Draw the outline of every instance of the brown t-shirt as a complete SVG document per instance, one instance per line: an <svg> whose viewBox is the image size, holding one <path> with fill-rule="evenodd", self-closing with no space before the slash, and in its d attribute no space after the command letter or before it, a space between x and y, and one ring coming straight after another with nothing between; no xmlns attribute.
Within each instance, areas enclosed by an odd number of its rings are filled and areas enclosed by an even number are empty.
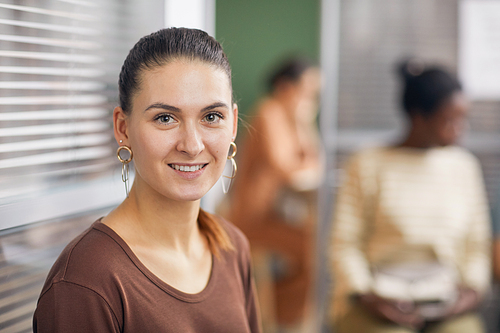
<svg viewBox="0 0 500 333"><path fill-rule="evenodd" d="M219 221L227 232L236 250L229 252L222 251L219 259L214 257L211 275L208 283L204 290L196 294L188 294L175 289L158 278L143 265L124 241L111 229L98 220L86 231L67 246L53 266L42 290L34 316L33 323L34 332L48 333L67 332L170 332L174 333L209 332L226 333L260 332L260 325L250 266L250 258L248 241L238 229L226 221Z"/></svg>

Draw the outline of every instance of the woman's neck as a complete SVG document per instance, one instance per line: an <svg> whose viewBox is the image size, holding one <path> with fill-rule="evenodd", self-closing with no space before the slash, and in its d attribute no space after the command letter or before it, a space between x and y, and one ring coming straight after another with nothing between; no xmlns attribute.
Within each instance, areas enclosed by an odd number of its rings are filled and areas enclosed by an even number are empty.
<svg viewBox="0 0 500 333"><path fill-rule="evenodd" d="M418 126L412 125L409 130L408 133L401 143L396 146L412 148L427 149L432 148L437 146L436 144L428 134L427 129L423 129Z"/></svg>
<svg viewBox="0 0 500 333"><path fill-rule="evenodd" d="M166 198L140 182L135 182L128 197L102 221L109 226L123 238L130 245L135 245L157 247L163 247L173 250L188 253L193 251L193 246L198 246L201 235L197 222L200 206L200 201L177 201Z"/></svg>

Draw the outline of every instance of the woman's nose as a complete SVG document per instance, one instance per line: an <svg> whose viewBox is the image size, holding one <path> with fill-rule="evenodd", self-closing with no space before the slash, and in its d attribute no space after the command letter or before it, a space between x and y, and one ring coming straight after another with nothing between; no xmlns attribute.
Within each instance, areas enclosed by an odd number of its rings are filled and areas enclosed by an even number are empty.
<svg viewBox="0 0 500 333"><path fill-rule="evenodd" d="M177 147L177 150L191 157L195 157L201 153L205 149L203 142L202 137L195 125L185 124L180 128L180 136Z"/></svg>

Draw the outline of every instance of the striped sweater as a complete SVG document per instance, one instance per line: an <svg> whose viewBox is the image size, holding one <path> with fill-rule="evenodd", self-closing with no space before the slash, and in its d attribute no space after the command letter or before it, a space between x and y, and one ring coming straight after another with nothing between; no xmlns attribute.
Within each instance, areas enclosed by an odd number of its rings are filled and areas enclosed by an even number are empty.
<svg viewBox="0 0 500 333"><path fill-rule="evenodd" d="M479 163L470 153L459 147L446 147L422 149L386 147L369 149L356 153L346 165L344 179L338 193L333 223L330 255L334 277L333 314L335 319L349 310L348 295L370 292L373 284L372 272L375 267L393 263L410 262L437 262L456 267L462 283L480 292L484 292L488 287L490 276L490 225L486 197Z"/></svg>

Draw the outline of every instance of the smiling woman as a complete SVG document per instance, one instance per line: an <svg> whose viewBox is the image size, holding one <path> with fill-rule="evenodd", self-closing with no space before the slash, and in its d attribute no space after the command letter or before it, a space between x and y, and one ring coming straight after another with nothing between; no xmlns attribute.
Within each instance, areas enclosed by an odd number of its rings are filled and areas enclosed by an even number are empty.
<svg viewBox="0 0 500 333"><path fill-rule="evenodd" d="M136 173L134 183L127 198L107 216L98 220L85 232L68 245L52 268L42 292L34 318L34 332L261 332L251 272L248 242L241 232L228 222L200 210L200 200L221 176L236 134L238 107L232 102L231 69L219 43L200 30L171 28L162 30L142 38L129 53L120 73L120 104L113 112L115 138L122 148L132 152Z"/></svg>

